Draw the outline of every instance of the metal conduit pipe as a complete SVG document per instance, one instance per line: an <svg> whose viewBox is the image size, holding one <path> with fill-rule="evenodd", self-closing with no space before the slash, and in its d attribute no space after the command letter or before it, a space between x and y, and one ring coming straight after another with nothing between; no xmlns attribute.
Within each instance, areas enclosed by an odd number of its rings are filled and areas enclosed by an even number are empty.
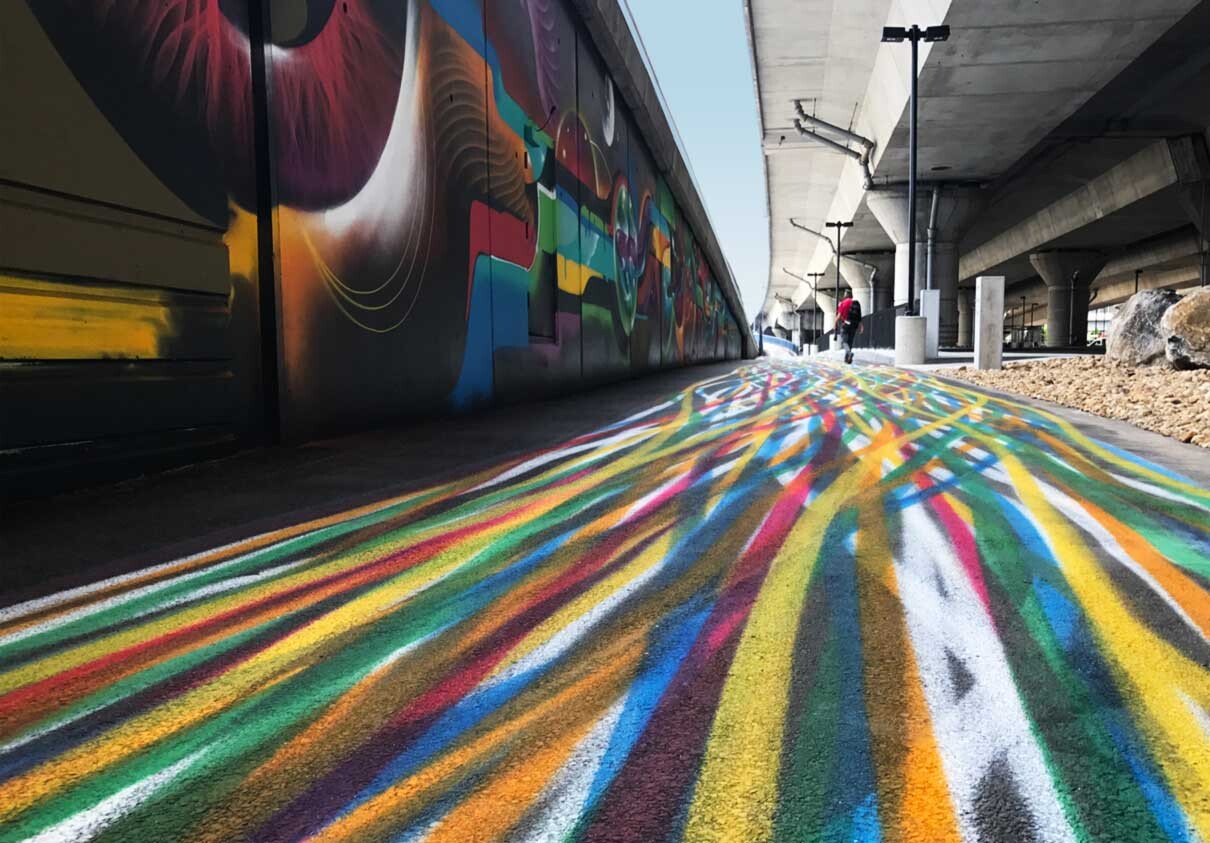
<svg viewBox="0 0 1210 843"><path fill-rule="evenodd" d="M866 190L874 189L873 177L869 166L870 156L874 146L874 142L866 138L807 114L799 101L795 101L795 107L798 117L794 121L794 126L801 136L823 145L858 161L863 170L863 185ZM804 122L816 127L839 135L849 141L855 142L862 147L860 151L851 149L845 144L826 137L818 132L809 130L803 126Z"/></svg>
<svg viewBox="0 0 1210 843"><path fill-rule="evenodd" d="M807 227L800 223L794 218L789 218L790 224L796 228L826 241L829 245L834 255L836 250L831 238L822 233Z"/></svg>
<svg viewBox="0 0 1210 843"><path fill-rule="evenodd" d="M859 152L837 142L804 128L801 120L795 119L794 126L801 136L856 160L862 168L863 174L863 187L867 190L873 189L874 185L872 173L869 168L869 158L867 152Z"/></svg>
<svg viewBox="0 0 1210 843"><path fill-rule="evenodd" d="M931 206L927 234L926 271L926 289L933 290L935 240L936 232L936 224L939 200L941 189L940 184L933 187Z"/></svg>
<svg viewBox="0 0 1210 843"><path fill-rule="evenodd" d="M800 231L806 231L809 235L813 235L817 237L828 244L832 251L832 256L836 256L836 244L831 242L831 237L822 232L810 229L791 216L790 220L790 224ZM859 264L874 272L877 276L878 267L863 260L859 260L852 255L844 255L855 264ZM798 277L794 273L783 269L784 272L791 276Z"/></svg>
<svg viewBox="0 0 1210 843"><path fill-rule="evenodd" d="M858 143L867 151L872 151L875 146L874 141L830 123L812 115L807 114L800 101L796 100L794 104L799 119L804 122L839 135L847 140Z"/></svg>
<svg viewBox="0 0 1210 843"><path fill-rule="evenodd" d="M800 135L811 140L855 159L861 161L863 157L862 153L852 149L842 143L823 136L823 135L809 130L804 127L801 120L795 118L794 125Z"/></svg>

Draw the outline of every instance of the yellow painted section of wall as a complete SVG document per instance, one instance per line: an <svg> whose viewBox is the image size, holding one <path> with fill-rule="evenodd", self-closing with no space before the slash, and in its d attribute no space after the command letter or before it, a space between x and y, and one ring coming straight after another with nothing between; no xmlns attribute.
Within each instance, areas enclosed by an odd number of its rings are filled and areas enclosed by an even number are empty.
<svg viewBox="0 0 1210 843"><path fill-rule="evenodd" d="M567 259L560 254L557 258L557 272L559 289L577 296L581 296L592 273L585 265Z"/></svg>
<svg viewBox="0 0 1210 843"><path fill-rule="evenodd" d="M233 204L231 204L232 218L223 240L228 248L231 274L254 280L258 278L258 231L257 216Z"/></svg>
<svg viewBox="0 0 1210 843"><path fill-rule="evenodd" d="M659 258L662 265L667 268L671 268L671 241L658 228L654 228L652 234L652 238L654 245L655 253Z"/></svg>
<svg viewBox="0 0 1210 843"><path fill-rule="evenodd" d="M10 275L0 275L0 359L34 359L45 360L161 357L164 341L174 334L172 315L167 296L161 291L93 284L81 285Z"/></svg>

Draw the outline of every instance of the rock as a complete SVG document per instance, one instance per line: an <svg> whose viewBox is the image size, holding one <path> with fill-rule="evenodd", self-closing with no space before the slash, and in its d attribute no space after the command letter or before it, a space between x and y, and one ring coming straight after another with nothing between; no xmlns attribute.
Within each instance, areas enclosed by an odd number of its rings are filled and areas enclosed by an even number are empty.
<svg viewBox="0 0 1210 843"><path fill-rule="evenodd" d="M1200 289L1189 294L1166 310L1161 320L1161 330L1166 338L1166 358L1177 369L1210 368L1210 289Z"/></svg>
<svg viewBox="0 0 1210 843"><path fill-rule="evenodd" d="M1167 348L1166 337L1160 325L1163 314L1181 298L1176 293L1168 290L1145 290L1132 296L1111 323L1106 347L1106 357L1111 360L1134 366L1151 364L1165 360Z"/></svg>

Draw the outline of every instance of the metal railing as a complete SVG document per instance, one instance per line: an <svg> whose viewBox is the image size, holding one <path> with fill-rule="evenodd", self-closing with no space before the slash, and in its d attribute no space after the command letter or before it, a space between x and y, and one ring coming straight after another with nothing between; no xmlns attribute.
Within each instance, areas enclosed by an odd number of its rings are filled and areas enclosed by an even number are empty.
<svg viewBox="0 0 1210 843"><path fill-rule="evenodd" d="M855 338L855 347L862 348L893 348L895 343L895 321L897 316L901 314L903 308L891 307L876 311L863 318L862 323L864 330Z"/></svg>
<svg viewBox="0 0 1210 843"><path fill-rule="evenodd" d="M906 309L901 307L892 307L876 311L862 318L862 330L855 338L853 348L893 348L895 343L895 319ZM837 331L833 330L821 336L819 350L824 351L831 347L840 348L840 342Z"/></svg>

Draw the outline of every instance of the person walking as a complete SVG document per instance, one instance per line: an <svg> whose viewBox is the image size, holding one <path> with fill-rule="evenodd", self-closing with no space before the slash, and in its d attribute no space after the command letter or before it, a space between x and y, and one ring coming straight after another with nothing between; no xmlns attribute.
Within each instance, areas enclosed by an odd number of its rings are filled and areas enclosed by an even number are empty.
<svg viewBox="0 0 1210 843"><path fill-rule="evenodd" d="M837 329L845 354L845 361L847 365L853 363L853 343L856 336L862 329L861 323L862 315L860 303L852 297L852 288L845 290L844 297L837 307Z"/></svg>

